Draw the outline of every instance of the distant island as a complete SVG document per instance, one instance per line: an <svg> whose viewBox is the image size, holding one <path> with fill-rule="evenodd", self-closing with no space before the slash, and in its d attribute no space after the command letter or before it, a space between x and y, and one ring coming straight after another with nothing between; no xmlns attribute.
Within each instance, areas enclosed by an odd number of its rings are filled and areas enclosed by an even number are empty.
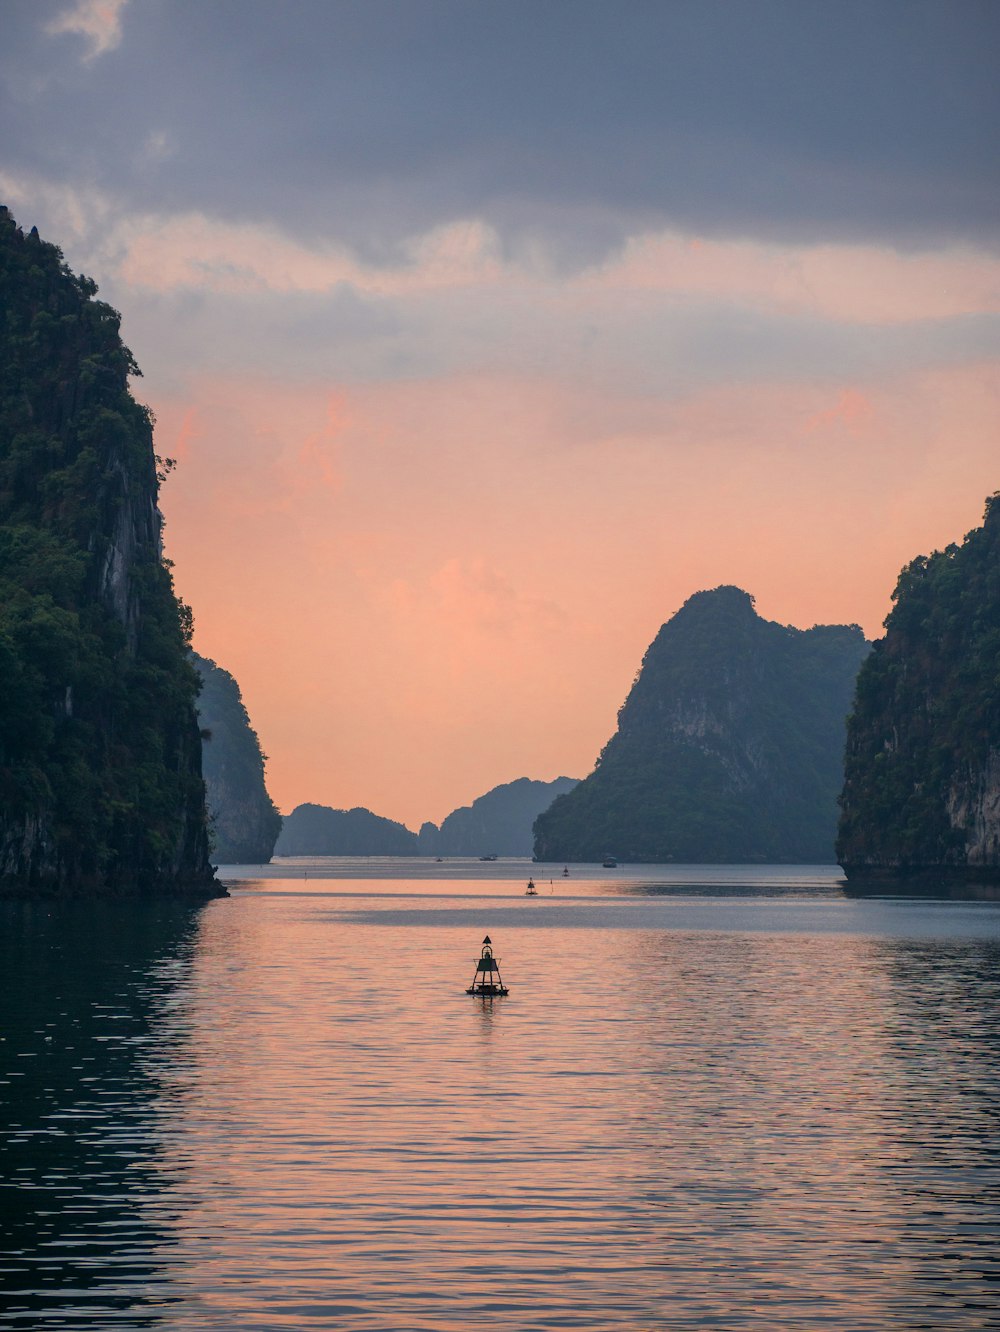
<svg viewBox="0 0 1000 1332"><path fill-rule="evenodd" d="M858 625L822 626L801 630L764 620L756 612L752 596L737 587L725 586L693 595L659 632L647 652L632 689L619 714L619 727L600 755L594 772L536 819L534 851L540 861L600 861L608 855L631 862L763 863L833 863L847 713L857 672L870 647Z"/></svg>
<svg viewBox="0 0 1000 1332"><path fill-rule="evenodd" d="M962 543L914 560L900 573L885 630L859 674L854 708L849 723L837 855L850 880L954 876L1000 882L1000 492L987 499L984 524L968 533Z"/></svg>
<svg viewBox="0 0 1000 1332"><path fill-rule="evenodd" d="M575 779L560 777L549 783L524 778L498 786L447 816L440 827L428 822L416 834L402 824L376 815L364 808L341 810L314 804L302 804L285 817L275 851L279 855L403 855L478 856L482 855L531 856L533 820L559 795L575 786Z"/></svg>
<svg viewBox="0 0 1000 1332"><path fill-rule="evenodd" d="M211 868L196 702L198 679L188 653L192 614L174 595L169 567L162 557L158 483L168 465L154 454L151 413L129 393L128 378L140 372L119 334L120 315L96 296L96 284L69 271L58 248L22 231L6 208L0 207L0 694L0 888L7 892L68 894L82 892L224 894Z"/></svg>
<svg viewBox="0 0 1000 1332"><path fill-rule="evenodd" d="M211 660L195 653L192 658L202 683L197 700L197 711L202 733L202 761L210 821L211 855L215 863L267 863L271 858L282 824L281 816L266 790L265 759L245 706L238 683L233 676Z"/></svg>
<svg viewBox="0 0 1000 1332"><path fill-rule="evenodd" d="M279 856L401 856L418 854L417 835L402 824L375 814L362 807L345 810L309 803L298 805L284 820L274 851Z"/></svg>
<svg viewBox="0 0 1000 1332"><path fill-rule="evenodd" d="M498 786L447 816L438 829L433 823L425 823L419 831L420 853L447 856L474 856L492 854L508 857L530 857L533 850L533 826L536 818L547 809L557 797L567 793L577 785L577 779L563 776L547 782L524 778Z"/></svg>

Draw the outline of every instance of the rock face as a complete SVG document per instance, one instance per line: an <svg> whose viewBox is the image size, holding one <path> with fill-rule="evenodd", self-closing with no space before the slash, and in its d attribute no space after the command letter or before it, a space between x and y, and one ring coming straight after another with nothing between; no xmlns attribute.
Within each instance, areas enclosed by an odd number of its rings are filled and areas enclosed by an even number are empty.
<svg viewBox="0 0 1000 1332"><path fill-rule="evenodd" d="M632 862L763 863L832 863L846 719L857 671L869 647L859 626L818 626L805 631L762 620L747 592L728 586L695 594L661 630L647 652L629 697L620 711L618 731L602 752L594 773L557 801L535 823L535 856L540 860L600 860L608 855Z"/></svg>
<svg viewBox="0 0 1000 1332"><path fill-rule="evenodd" d="M402 824L376 815L363 807L344 811L309 803L298 806L284 820L274 853L285 856L309 855L352 856L412 856L418 853L417 836Z"/></svg>
<svg viewBox="0 0 1000 1332"><path fill-rule="evenodd" d="M471 806L459 808L446 817L439 828L432 823L425 823L420 829L419 842L421 854L449 856L475 856L492 854L517 857L531 856L533 848L533 825L537 817L550 806L555 798L573 789L578 780L560 776L549 783L523 778L496 787L474 801Z"/></svg>
<svg viewBox="0 0 1000 1332"><path fill-rule="evenodd" d="M58 249L20 231L6 208L0 208L0 600L0 883L6 891L31 893L93 890L221 893L210 868L199 733L194 703L198 680L187 656L191 613L176 600L163 555L151 415L128 392L128 375L139 373L119 334L119 314L95 298L96 286L66 269Z"/></svg>
<svg viewBox="0 0 1000 1332"><path fill-rule="evenodd" d="M236 679L211 660L194 654L193 660L203 685L196 704L203 734L202 759L211 829L212 857L219 864L257 864L269 862L282 826L282 817L267 792L265 780L265 758L246 709Z"/></svg>
<svg viewBox="0 0 1000 1332"><path fill-rule="evenodd" d="M987 501L984 525L944 551L915 560L901 572L884 638L878 641L858 677L855 707L849 721L838 857L850 877L909 875L944 870L972 878L1000 879L1000 493Z"/></svg>

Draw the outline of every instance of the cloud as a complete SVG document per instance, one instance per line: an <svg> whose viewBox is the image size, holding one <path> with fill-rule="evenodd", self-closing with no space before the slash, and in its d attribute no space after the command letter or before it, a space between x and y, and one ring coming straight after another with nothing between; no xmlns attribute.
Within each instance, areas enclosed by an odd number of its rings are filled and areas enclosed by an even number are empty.
<svg viewBox="0 0 1000 1332"><path fill-rule="evenodd" d="M140 160L150 163L162 162L174 156L177 151L177 146L168 132L161 129L152 129L147 135L141 151Z"/></svg>
<svg viewBox="0 0 1000 1332"><path fill-rule="evenodd" d="M46 24L44 30L49 35L75 34L84 37L90 45L83 58L86 62L91 61L103 54L118 47L122 40L122 14L129 0L79 0L75 7L61 12Z"/></svg>
<svg viewBox="0 0 1000 1332"><path fill-rule="evenodd" d="M874 412L870 399L857 389L845 388L840 393L835 404L818 412L805 423L803 429L808 434L839 424L856 437L860 437L870 425Z"/></svg>
<svg viewBox="0 0 1000 1332"><path fill-rule="evenodd" d="M1000 8L988 1L874 0L864 5L832 6L820 0L760 0L751 6L708 0L696 5L633 0L624 12L602 0L508 0L502 5L469 5L467 1L303 0L283 7L266 0L177 0L129 8L129 40L111 81L98 77L93 57L120 41L122 6L117 0L90 0L49 20L49 30L79 32L89 43L90 69L33 40L39 5L9 0L0 73L7 167L107 189L127 212L201 212L218 221L294 229L298 239L344 245L374 264L395 263L413 239L466 218L478 218L498 235L505 255L566 270L594 264L639 233L669 231L787 243L891 243L900 248L956 243L1000 245L1000 190L994 150L1000 119L993 53L1000 38Z"/></svg>
<svg viewBox="0 0 1000 1332"><path fill-rule="evenodd" d="M102 295L126 313L125 334L144 370L161 384L180 383L196 369L224 377L253 371L270 381L328 376L339 385L486 375L600 385L613 399L621 390L672 399L711 385L754 380L863 383L919 367L968 363L1000 354L1000 257L965 247L901 254L885 246L774 245L659 231L636 236L622 251L581 272L552 273L503 252L501 237L480 219L466 219L413 238L395 264L374 263L345 245L313 242L270 224L225 224L198 212L165 216L116 210L114 198L99 190L47 189L29 177L0 173L0 192L25 226L47 213L74 269L101 274Z"/></svg>

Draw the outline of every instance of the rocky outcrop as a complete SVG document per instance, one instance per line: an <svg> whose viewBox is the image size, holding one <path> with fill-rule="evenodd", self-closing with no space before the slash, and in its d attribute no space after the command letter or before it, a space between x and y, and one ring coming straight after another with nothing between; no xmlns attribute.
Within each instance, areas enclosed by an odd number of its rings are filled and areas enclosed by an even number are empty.
<svg viewBox="0 0 1000 1332"><path fill-rule="evenodd" d="M946 799L946 808L950 826L964 831L964 856L966 865L975 869L1000 867L1000 748L990 748L981 766L964 765L952 778Z"/></svg>
<svg viewBox="0 0 1000 1332"><path fill-rule="evenodd" d="M551 861L600 860L609 855L632 862L832 862L846 718L858 666L869 648L858 626L818 626L805 631L762 620L749 594L733 586L693 595L653 640L620 715L618 730L603 751L593 773L536 819L535 858Z"/></svg>
<svg viewBox="0 0 1000 1332"><path fill-rule="evenodd" d="M1000 881L1000 494L987 501L984 524L967 535L962 543L913 561L900 573L884 638L878 641L858 677L854 709L849 721L838 857L850 879L952 877Z"/></svg>
<svg viewBox="0 0 1000 1332"><path fill-rule="evenodd" d="M194 704L198 681L186 655L191 613L176 600L163 556L151 414L131 397L127 379L138 370L119 336L119 314L95 298L96 286L66 269L58 249L20 231L6 208L0 208L0 609L0 885L6 891L33 893L88 891L221 893L209 864L200 739Z"/></svg>
<svg viewBox="0 0 1000 1332"><path fill-rule="evenodd" d="M476 856L493 854L509 857L528 857L533 853L533 823L557 798L574 788L578 780L561 776L550 783L523 778L498 786L474 800L470 806L460 807L447 816L439 828L432 823L426 823L419 829L420 854L448 856Z"/></svg>
<svg viewBox="0 0 1000 1332"><path fill-rule="evenodd" d="M202 758L210 821L213 860L221 864L258 864L270 861L282 824L281 816L266 790L265 758L235 678L212 661L196 654L192 656L202 684L197 706L203 741Z"/></svg>

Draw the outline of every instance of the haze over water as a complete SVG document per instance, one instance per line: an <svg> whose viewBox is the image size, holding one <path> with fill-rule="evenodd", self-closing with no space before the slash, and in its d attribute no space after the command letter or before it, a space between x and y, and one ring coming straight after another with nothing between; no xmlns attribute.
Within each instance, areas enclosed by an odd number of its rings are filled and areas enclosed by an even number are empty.
<svg viewBox="0 0 1000 1332"><path fill-rule="evenodd" d="M858 1329L1000 1327L1000 1158L997 1097L1000 906L986 902L847 899L832 868L651 867L596 872L519 863L283 861L232 883L233 899L197 907L168 902L67 905L2 902L0 1092L2 1105L0 1326L13 1328L320 1329L775 1327ZM491 933L510 996L489 1002L464 995L484 933ZM541 897L524 898L526 875L534 872Z"/></svg>

